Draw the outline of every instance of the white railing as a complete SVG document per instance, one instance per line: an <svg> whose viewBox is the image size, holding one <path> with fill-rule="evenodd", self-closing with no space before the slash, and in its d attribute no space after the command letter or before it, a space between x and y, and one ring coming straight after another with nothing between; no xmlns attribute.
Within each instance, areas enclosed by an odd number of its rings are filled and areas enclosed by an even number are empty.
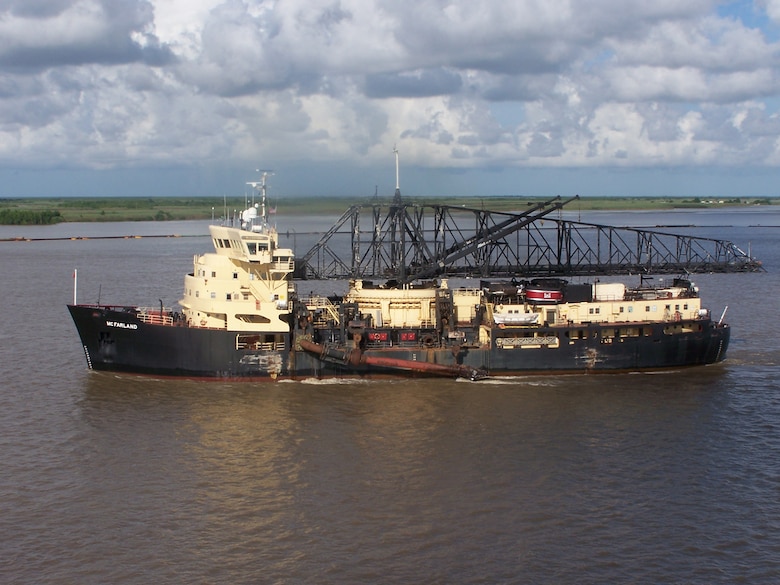
<svg viewBox="0 0 780 585"><path fill-rule="evenodd" d="M146 324L173 325L174 320L170 312L166 312L163 309L162 315L159 309L143 308L138 308L138 312L137 316L138 320Z"/></svg>

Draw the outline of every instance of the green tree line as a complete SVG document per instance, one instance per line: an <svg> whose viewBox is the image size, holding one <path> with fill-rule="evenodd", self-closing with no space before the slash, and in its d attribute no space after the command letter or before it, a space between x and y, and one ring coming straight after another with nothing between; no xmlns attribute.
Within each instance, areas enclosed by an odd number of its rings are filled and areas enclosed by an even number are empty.
<svg viewBox="0 0 780 585"><path fill-rule="evenodd" d="M0 209L0 224L5 225L48 225L62 222L63 218L58 210L29 210L7 209Z"/></svg>

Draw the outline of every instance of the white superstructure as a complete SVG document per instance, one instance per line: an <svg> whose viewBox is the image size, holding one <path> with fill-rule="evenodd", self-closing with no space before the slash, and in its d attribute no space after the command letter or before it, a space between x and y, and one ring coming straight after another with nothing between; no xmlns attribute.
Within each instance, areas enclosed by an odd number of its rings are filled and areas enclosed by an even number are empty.
<svg viewBox="0 0 780 585"><path fill-rule="evenodd" d="M261 202L253 205L243 212L238 226L226 225L213 225L209 227L215 252L194 256L193 272L185 276L184 297L179 301L185 319L190 326L254 332L277 333L289 332L288 317L290 313L289 300L293 285L291 279L294 268L294 255L292 249L278 247L278 232L269 224L266 209L266 172L261 183L248 183L261 193Z"/></svg>

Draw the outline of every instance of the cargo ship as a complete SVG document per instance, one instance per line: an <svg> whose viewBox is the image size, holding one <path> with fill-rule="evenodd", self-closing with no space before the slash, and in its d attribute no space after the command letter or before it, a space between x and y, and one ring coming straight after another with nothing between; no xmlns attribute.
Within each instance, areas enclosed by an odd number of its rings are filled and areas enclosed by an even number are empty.
<svg viewBox="0 0 780 585"><path fill-rule="evenodd" d="M264 181L252 184L260 192L260 202L250 206L234 221L209 227L214 251L195 256L192 271L184 277L184 292L177 308L72 303L69 307L90 369L164 376L201 378L271 380L341 377L391 378L448 376L476 380L496 376L620 372L671 369L717 363L726 358L731 327L702 306L698 288L685 276L666 284L650 286L643 279L634 287L618 282L570 282L561 278L482 280L470 286L454 286L445 277L404 284L351 279L343 296L300 295L293 274L296 265L293 250L279 246L279 233L268 221Z"/></svg>

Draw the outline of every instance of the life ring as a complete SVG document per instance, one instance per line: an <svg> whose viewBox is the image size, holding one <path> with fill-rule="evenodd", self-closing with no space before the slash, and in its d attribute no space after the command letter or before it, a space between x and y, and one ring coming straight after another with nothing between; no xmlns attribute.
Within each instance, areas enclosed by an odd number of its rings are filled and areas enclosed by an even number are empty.
<svg viewBox="0 0 780 585"><path fill-rule="evenodd" d="M500 305L496 305L495 310L497 312L503 312L503 310L504 308L502 304L498 304Z"/></svg>
<svg viewBox="0 0 780 585"><path fill-rule="evenodd" d="M422 337L422 344L426 347L431 347L433 346L435 341L433 336L431 335L426 335Z"/></svg>
<svg viewBox="0 0 780 585"><path fill-rule="evenodd" d="M200 324L203 328L207 323L208 322L204 319L201 319Z"/></svg>

